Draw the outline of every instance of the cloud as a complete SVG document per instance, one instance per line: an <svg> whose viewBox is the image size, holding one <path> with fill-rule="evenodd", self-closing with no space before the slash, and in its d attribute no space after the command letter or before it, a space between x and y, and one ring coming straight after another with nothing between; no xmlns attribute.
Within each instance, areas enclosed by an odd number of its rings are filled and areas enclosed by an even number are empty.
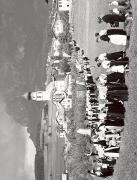
<svg viewBox="0 0 137 180"><path fill-rule="evenodd" d="M35 179L34 176L34 166L35 148L32 142L29 137L29 134L27 133L27 129L16 123L12 118L12 117L7 114L6 109L6 104L2 98L0 97L0 147L0 179L9 180L31 180ZM29 160L30 151L32 151L32 153Z"/></svg>

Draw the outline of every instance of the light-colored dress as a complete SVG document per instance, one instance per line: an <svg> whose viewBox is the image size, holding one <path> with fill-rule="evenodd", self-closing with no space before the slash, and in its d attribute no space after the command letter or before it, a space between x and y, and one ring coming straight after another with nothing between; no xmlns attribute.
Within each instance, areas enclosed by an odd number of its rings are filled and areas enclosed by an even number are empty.
<svg viewBox="0 0 137 180"><path fill-rule="evenodd" d="M123 73L125 72L125 69L123 65L118 65L120 66L113 66L110 68L112 72L116 72Z"/></svg>
<svg viewBox="0 0 137 180"><path fill-rule="evenodd" d="M104 61L106 59L106 55L108 54L105 53L101 53L103 54L100 54L98 58L99 58L100 61Z"/></svg>
<svg viewBox="0 0 137 180"><path fill-rule="evenodd" d="M110 38L110 42L113 44L118 45L124 45L124 47L127 43L127 36L125 35L109 35L108 37Z"/></svg>
<svg viewBox="0 0 137 180"><path fill-rule="evenodd" d="M105 69L108 69L110 66L110 61L104 60L101 65L103 65L101 66Z"/></svg>
<svg viewBox="0 0 137 180"><path fill-rule="evenodd" d="M102 74L99 76L99 80L101 84L105 84L107 81L107 75L106 74Z"/></svg>
<svg viewBox="0 0 137 180"><path fill-rule="evenodd" d="M107 93L107 87L105 86L99 85L98 88L99 95L97 96L101 99L106 99Z"/></svg>

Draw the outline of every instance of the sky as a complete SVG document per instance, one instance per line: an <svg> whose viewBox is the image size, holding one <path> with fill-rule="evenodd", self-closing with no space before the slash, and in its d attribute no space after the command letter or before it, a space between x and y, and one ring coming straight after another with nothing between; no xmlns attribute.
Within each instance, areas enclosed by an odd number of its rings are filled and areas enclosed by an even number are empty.
<svg viewBox="0 0 137 180"><path fill-rule="evenodd" d="M35 142L37 125L40 120L40 106L37 104L25 101L22 96L26 91L35 90L40 87L41 83L41 66L42 52L44 52L45 58L48 54L48 49L43 49L43 45L47 40L43 33L46 32L46 26L48 22L48 6L46 5L44 0L0 0L0 179L7 180L34 180L34 167L35 147L33 143Z"/></svg>
<svg viewBox="0 0 137 180"><path fill-rule="evenodd" d="M34 176L34 165L35 151L35 147L32 141L29 137L29 133L27 132L27 128L23 127L19 124L15 122L13 118L7 114L6 109L6 105L3 99L1 97L0 100L0 115L1 113L0 122L0 172L0 179L9 180L31 180L35 179Z"/></svg>

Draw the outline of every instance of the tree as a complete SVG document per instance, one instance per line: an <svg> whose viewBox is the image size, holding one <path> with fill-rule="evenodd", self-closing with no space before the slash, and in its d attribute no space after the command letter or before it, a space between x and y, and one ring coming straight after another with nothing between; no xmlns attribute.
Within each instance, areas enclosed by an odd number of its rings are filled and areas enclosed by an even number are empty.
<svg viewBox="0 0 137 180"><path fill-rule="evenodd" d="M60 66L61 70L65 72L66 73L71 71L70 65L68 63L65 57L61 62L60 60Z"/></svg>

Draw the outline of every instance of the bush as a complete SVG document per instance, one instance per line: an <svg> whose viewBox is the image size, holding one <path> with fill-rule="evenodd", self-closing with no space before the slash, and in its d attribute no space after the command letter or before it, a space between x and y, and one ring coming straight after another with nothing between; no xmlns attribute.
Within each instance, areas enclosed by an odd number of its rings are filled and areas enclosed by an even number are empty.
<svg viewBox="0 0 137 180"><path fill-rule="evenodd" d="M64 72L66 73L71 71L70 65L68 64L67 59L64 58L61 62L60 60L60 69Z"/></svg>

